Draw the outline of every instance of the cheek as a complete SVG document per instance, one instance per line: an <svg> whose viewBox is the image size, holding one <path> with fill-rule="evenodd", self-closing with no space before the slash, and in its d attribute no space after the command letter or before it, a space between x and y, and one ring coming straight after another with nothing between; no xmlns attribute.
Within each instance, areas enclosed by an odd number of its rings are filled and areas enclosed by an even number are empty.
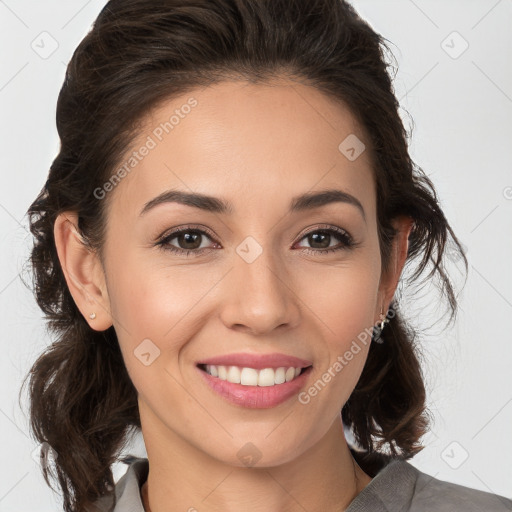
<svg viewBox="0 0 512 512"><path fill-rule="evenodd" d="M114 323L118 322L123 338L130 338L130 343L136 343L145 338L154 339L157 344L161 345L166 340L171 342L176 331L181 330L181 323L187 313L199 299L201 294L195 285L192 276L181 276L162 271L143 270L142 266L127 274L119 273L116 278L115 295L111 301Z"/></svg>
<svg viewBox="0 0 512 512"><path fill-rule="evenodd" d="M363 271L357 272L349 272L336 274L331 272L326 283L313 291L309 291L305 296L312 308L334 333L351 332L372 321L378 283Z"/></svg>
<svg viewBox="0 0 512 512"><path fill-rule="evenodd" d="M371 342L379 281L379 260L369 258L365 261L352 262L341 268L331 268L327 271L317 272L315 276L315 286L310 285L303 288L301 299L309 306L314 315L310 315L315 325L314 332L320 333L324 343L323 347L318 347L319 352L326 351L317 373L314 388L309 388L303 398L303 403L316 402L314 407L325 408L325 412L340 409L349 397L358 380L363 369ZM314 397L321 394L323 398L317 403Z"/></svg>
<svg viewBox="0 0 512 512"><path fill-rule="evenodd" d="M137 249L120 243L115 247L111 247L109 265L109 290L110 302L113 319L122 325L134 337L151 337L162 338L186 313L191 306L198 301L206 285L202 284L204 272L194 270L194 267L176 263L171 259L167 260L165 256L156 249Z"/></svg>
<svg viewBox="0 0 512 512"><path fill-rule="evenodd" d="M318 325L323 325L331 346L340 350L368 326L373 326L380 275L380 266L378 256L360 253L360 257L355 257L341 264L320 266L307 278L299 277L300 288L299 297L318 320Z"/></svg>
<svg viewBox="0 0 512 512"><path fill-rule="evenodd" d="M126 368L135 387L141 396L154 399L160 395L163 385L173 387L176 362L186 339L184 331L191 328L187 323L187 312L193 299L197 300L189 288L171 279L167 279L150 272L141 272L140 268L128 275L118 274L119 284L116 288L113 309L115 313L114 325Z"/></svg>
<svg viewBox="0 0 512 512"><path fill-rule="evenodd" d="M134 254L129 255L127 250L124 258L119 260L122 264L111 266L109 277L109 297L114 325L127 368L135 384L143 371L144 386L157 378L157 374L163 371L174 372L188 341L194 337L204 321L211 317L216 285L220 282L224 271L214 272L204 266L198 267L175 264L171 266L163 264L161 259L151 259L146 256ZM168 378L168 375L160 375L160 378ZM206 303L209 309L205 311ZM150 363L147 368L144 363Z"/></svg>

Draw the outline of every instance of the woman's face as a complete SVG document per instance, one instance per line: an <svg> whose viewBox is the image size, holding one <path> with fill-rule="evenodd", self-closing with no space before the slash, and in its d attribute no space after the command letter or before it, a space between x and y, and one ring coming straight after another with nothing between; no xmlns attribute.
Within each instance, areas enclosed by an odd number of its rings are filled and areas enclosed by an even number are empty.
<svg viewBox="0 0 512 512"><path fill-rule="evenodd" d="M146 127L125 157L126 169L96 194L109 203L104 259L109 308L129 374L137 390L144 435L172 448L181 444L232 465L244 466L247 453L258 466L279 464L294 459L328 433L359 379L370 345L369 331L389 305L394 290L383 287L391 282L382 280L376 220L376 194L367 139L349 111L311 87L288 81L263 86L239 82L226 82L170 100L147 118ZM208 359L237 353L252 356L275 354L300 358L310 369L296 382L251 387L223 382L219 377L207 377L197 364ZM242 371L244 380L262 378L250 360L237 366L254 369ZM213 198L182 202L173 200L170 191ZM289 361L262 362L264 368L290 367ZM299 199L328 190L339 191L315 200ZM275 373L265 372L270 379L287 379L280 369ZM208 384L208 380L223 389L230 399ZM227 374L236 380L237 371L227 366ZM279 385L290 389L291 396L282 395Z"/></svg>

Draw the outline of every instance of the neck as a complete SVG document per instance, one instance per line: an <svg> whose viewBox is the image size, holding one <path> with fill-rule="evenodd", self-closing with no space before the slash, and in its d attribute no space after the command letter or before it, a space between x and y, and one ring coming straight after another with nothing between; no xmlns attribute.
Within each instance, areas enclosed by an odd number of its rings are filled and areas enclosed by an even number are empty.
<svg viewBox="0 0 512 512"><path fill-rule="evenodd" d="M149 462L148 478L142 489L142 498L146 512L174 512L197 509L212 512L232 512L244 509L253 512L266 512L270 509L291 512L314 510L344 511L365 486L371 481L371 477L364 473L353 458L345 439L341 417L335 421L325 435L295 458L283 463L270 466L248 467L225 463L192 445L158 420L144 403L140 402L141 424ZM272 450L269 442L267 450Z"/></svg>
<svg viewBox="0 0 512 512"><path fill-rule="evenodd" d="M353 459L352 460L354 472L354 488L355 490L352 496L345 505L342 505L341 508L337 508L336 510L345 510L353 499L358 495L371 480L369 476L365 474ZM143 506L145 512L152 512L149 504L149 500L148 481L146 480L143 485L141 489L141 494Z"/></svg>

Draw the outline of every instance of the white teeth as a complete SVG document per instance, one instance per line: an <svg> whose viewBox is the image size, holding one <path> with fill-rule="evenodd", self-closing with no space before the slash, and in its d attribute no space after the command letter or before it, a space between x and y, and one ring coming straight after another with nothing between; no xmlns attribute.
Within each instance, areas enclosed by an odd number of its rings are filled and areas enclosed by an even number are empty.
<svg viewBox="0 0 512 512"><path fill-rule="evenodd" d="M280 384L285 382L286 380L285 369L284 367L280 367L275 370L275 374L274 378L275 380L275 384Z"/></svg>
<svg viewBox="0 0 512 512"><path fill-rule="evenodd" d="M295 368L291 367L286 370L286 377L285 375L286 381L292 380L295 376Z"/></svg>
<svg viewBox="0 0 512 512"><path fill-rule="evenodd" d="M247 367L228 366L218 365L205 365L207 373L222 380L226 380L232 383L236 383L249 386L271 386L291 381L299 375L302 368L298 367L297 368L291 367L267 368L259 370Z"/></svg>
<svg viewBox="0 0 512 512"><path fill-rule="evenodd" d="M241 377L241 373L239 368L235 366L230 366L227 370L227 379L229 382L236 383L240 383Z"/></svg>
<svg viewBox="0 0 512 512"><path fill-rule="evenodd" d="M222 380L227 380L227 374L226 367L224 366L219 366L217 367L218 377ZM208 368L215 365L207 365L207 370Z"/></svg>
<svg viewBox="0 0 512 512"><path fill-rule="evenodd" d="M242 369L240 376L240 383L244 385L258 386L258 371L254 369L245 367L247 368Z"/></svg>
<svg viewBox="0 0 512 512"><path fill-rule="evenodd" d="M262 369L259 371L258 380L258 386L272 386L277 383L275 383L275 374L274 369L270 368L264 368L266 369Z"/></svg>

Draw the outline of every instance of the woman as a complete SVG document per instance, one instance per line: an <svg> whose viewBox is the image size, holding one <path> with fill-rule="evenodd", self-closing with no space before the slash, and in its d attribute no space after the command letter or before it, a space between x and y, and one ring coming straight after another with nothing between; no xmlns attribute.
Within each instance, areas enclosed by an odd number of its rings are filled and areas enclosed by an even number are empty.
<svg viewBox="0 0 512 512"><path fill-rule="evenodd" d="M412 328L403 321L395 294L405 264L416 265L408 283L413 284L430 267L428 278L438 277L453 318L456 312L456 297L444 268L444 251L450 236L467 267L462 249L438 204L433 184L412 162L384 56L385 42L341 0L110 0L69 63L57 108L57 125L62 144L43 189L29 210L35 243L32 255L38 301L58 339L35 363L30 374L31 424L37 439L51 449L66 511L287 510L366 510L511 510L511 499L436 480L406 462L422 449L420 440L428 429L425 391ZM132 430L141 429L149 458L125 458L130 468L115 486L111 469ZM43 466L47 482L51 466Z"/></svg>

